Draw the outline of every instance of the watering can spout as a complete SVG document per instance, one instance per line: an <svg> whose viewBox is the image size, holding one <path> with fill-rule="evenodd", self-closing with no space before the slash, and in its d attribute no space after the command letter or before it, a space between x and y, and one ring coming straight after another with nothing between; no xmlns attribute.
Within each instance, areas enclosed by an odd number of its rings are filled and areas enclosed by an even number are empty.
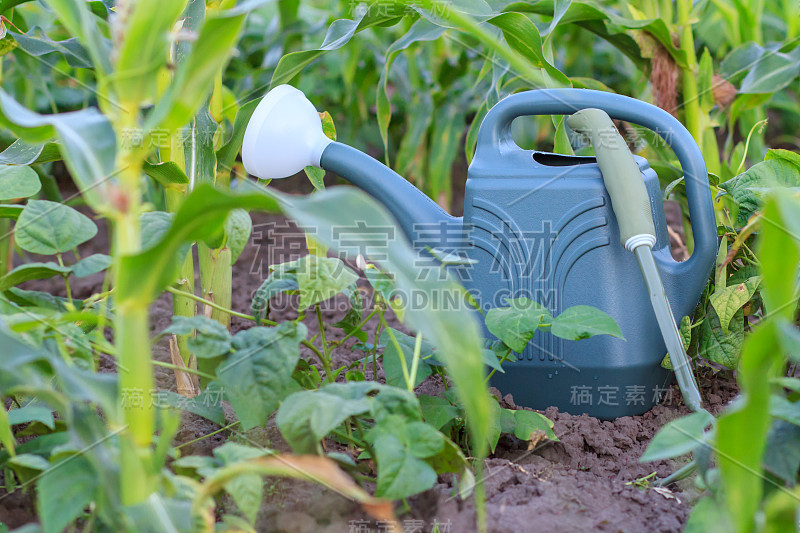
<svg viewBox="0 0 800 533"><path fill-rule="evenodd" d="M247 172L263 179L277 179L292 176L307 166L316 166L334 173L371 195L388 209L397 220L402 231L410 241L415 242L420 231L430 228L459 223L459 219L448 214L425 194L392 170L363 152L325 137L318 112L302 92L288 85L281 85L268 92L256 108L245 131L242 150L242 160Z"/></svg>

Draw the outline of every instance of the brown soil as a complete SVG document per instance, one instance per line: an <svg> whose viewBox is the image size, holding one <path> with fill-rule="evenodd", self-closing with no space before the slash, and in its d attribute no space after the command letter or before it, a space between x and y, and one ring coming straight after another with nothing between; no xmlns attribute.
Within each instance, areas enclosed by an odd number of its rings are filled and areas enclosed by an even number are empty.
<svg viewBox="0 0 800 533"><path fill-rule="evenodd" d="M634 487L629 483L654 471L662 478L682 465L672 461L643 464L638 461L654 434L667 422L688 412L685 406L665 403L640 416L603 421L586 416L575 416L548 409L545 413L555 424L554 430L559 439L528 451L528 444L510 436L502 437L495 453L485 461L484 484L486 491L489 532L681 531L696 495L691 479L670 487L668 493ZM258 518L257 531L314 532L388 531L386 524L376 524L355 504L327 490L305 482L269 479L265 481L265 499ZM234 268L233 309L249 313L250 298L265 276L267 265L289 260L304 253L304 238L280 217L254 214L255 235ZM397 505L398 524L407 531L430 532L438 522L440 533L475 531L475 502L457 498L453 479L443 476L434 488ZM230 430L182 447L181 454L207 454L229 439L289 452L272 420L265 428L257 428L244 434ZM14 527L35 519L32 498L19 492L0 496L0 521ZM736 387L730 375L699 376L705 398L715 413L736 394ZM187 443L220 429L219 425L185 412L175 444ZM164 295L151 307L151 331L156 335L170 323L171 299ZM76 281L72 290L76 297L86 297L101 286L102 274ZM289 297L273 305L272 319L289 320L298 317ZM340 366L363 356L360 352L351 350L352 340L334 354L334 362ZM172 371L156 366L155 375L159 389L176 389ZM347 306L340 297L323 313L327 322L335 322ZM27 283L25 287L64 294L61 282L46 281ZM284 228L285 238L265 242L257 233L269 227ZM164 340L154 345L154 359L169 361L168 348ZM434 376L419 386L429 395L443 388ZM104 230L90 243L98 252L108 248ZM232 327L234 331L252 326L249 322L234 317ZM305 318L310 337L319 331L315 319ZM114 372L114 361L103 357L100 370ZM505 407L516 408L510 395L501 400ZM223 511L235 512L234 505L223 499ZM314 360L310 352L302 355L310 361ZM337 338L337 331L331 331L328 338ZM373 379L369 364L367 379ZM375 379L384 379L380 369ZM681 398L676 389L672 398Z"/></svg>

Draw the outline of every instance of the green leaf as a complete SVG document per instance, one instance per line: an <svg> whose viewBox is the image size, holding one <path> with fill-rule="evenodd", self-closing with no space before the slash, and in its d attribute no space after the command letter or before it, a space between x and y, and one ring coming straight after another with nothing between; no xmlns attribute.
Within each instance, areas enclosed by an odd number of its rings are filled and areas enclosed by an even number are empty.
<svg viewBox="0 0 800 533"><path fill-rule="evenodd" d="M42 471L46 470L51 466L49 462L41 456L33 454L20 454L9 458L8 463L14 466L37 471Z"/></svg>
<svg viewBox="0 0 800 533"><path fill-rule="evenodd" d="M207 419L221 426L225 425L225 416L222 404L223 392L218 383L214 381L210 383L199 395L192 398L188 398L180 394L170 391L163 390L156 393L159 401L168 406L189 412Z"/></svg>
<svg viewBox="0 0 800 533"><path fill-rule="evenodd" d="M117 43L115 49L115 87L117 97L123 102L140 102L155 97L156 83L159 77L159 72L166 64L170 56L170 34L185 5L187 0L161 0L157 2L147 2L130 9L125 17L121 43Z"/></svg>
<svg viewBox="0 0 800 533"><path fill-rule="evenodd" d="M422 394L418 398L424 420L434 428L440 430L446 425L454 419L461 416L459 409L450 403L447 399L437 396L430 396Z"/></svg>
<svg viewBox="0 0 800 533"><path fill-rule="evenodd" d="M179 190L184 190L189 183L189 179L179 165L172 161L154 164L145 162L143 166L144 173L155 180L166 188L173 188Z"/></svg>
<svg viewBox="0 0 800 533"><path fill-rule="evenodd" d="M78 261L69 267L71 270L73 275L79 278L87 276L105 270L111 266L112 260L110 256L103 254L93 254Z"/></svg>
<svg viewBox="0 0 800 533"><path fill-rule="evenodd" d="M11 200L21 198L26 198L35 195L42 188L37 173L30 166L12 165L1 164L0 167L0 200Z"/></svg>
<svg viewBox="0 0 800 533"><path fill-rule="evenodd" d="M27 204L19 218L15 230L16 243L26 251L37 254L50 255L66 252L93 237L97 232L97 227L88 217L65 205L44 200L30 200Z"/></svg>
<svg viewBox="0 0 800 533"><path fill-rule="evenodd" d="M774 420L770 428L767 443L769 453L765 454L763 463L766 470L785 481L790 486L796 483L798 469L800 469L800 427L796 422L788 422L784 420Z"/></svg>
<svg viewBox="0 0 800 533"><path fill-rule="evenodd" d="M258 318L263 318L268 307L269 300L278 294L289 291L295 291L299 289L296 274L290 272L278 271L273 273L259 286L254 295L251 304L251 309L254 316Z"/></svg>
<svg viewBox="0 0 800 533"><path fill-rule="evenodd" d="M278 411L276 420L283 437L296 453L316 453L319 441L344 422L349 417L366 413L370 410L370 400L366 395L370 392L380 389L380 385L372 382L350 382L345 384L336 383L327 385L318 390L296 392L285 399Z"/></svg>
<svg viewBox="0 0 800 533"><path fill-rule="evenodd" d="M742 283L726 287L720 291L716 292L709 297L709 301L715 310L719 319L720 325L723 333L728 334L728 326L735 313L739 311L754 295L760 283L760 277L753 277Z"/></svg>
<svg viewBox="0 0 800 533"><path fill-rule="evenodd" d="M486 326L490 332L501 340L515 352L522 353L526 346L542 323L546 323L551 320L550 312L543 306L527 298L505 299L512 307L496 308L490 309L486 316Z"/></svg>
<svg viewBox="0 0 800 533"><path fill-rule="evenodd" d="M188 338L188 344L190 352L199 358L211 358L226 354L230 351L232 344L232 339L225 326L210 318L201 315L190 317L177 315L172 317L172 324L164 330L164 334L190 335L196 331L196 336Z"/></svg>
<svg viewBox="0 0 800 533"><path fill-rule="evenodd" d="M380 336L380 343L386 347L382 356L386 380L386 384L405 389L406 383L402 368L403 362L397 349L392 341L388 331L384 329ZM416 339L390 327L394 336L403 353L406 367L406 372L410 375ZM431 367L421 360L417 370L416 379L412 387L416 387L432 373ZM423 341L420 354L420 359L433 354L433 346L429 343Z"/></svg>
<svg viewBox="0 0 800 533"><path fill-rule="evenodd" d="M236 156L240 151L242 146L245 130L254 111L261 100L260 98L243 104L237 111L234 120L233 129L230 140L216 151L217 164L220 169L225 170L231 169L236 160Z"/></svg>
<svg viewBox="0 0 800 533"><path fill-rule="evenodd" d="M565 339L572 340L585 339L597 335L610 335L624 340L618 325L612 317L597 308L583 305L577 305L569 308L553 319L551 330L552 334Z"/></svg>
<svg viewBox="0 0 800 533"><path fill-rule="evenodd" d="M645 462L656 461L680 456L692 451L705 442L704 434L705 428L711 424L714 419L712 415L705 411L699 411L672 421L666 424L652 439L640 461Z"/></svg>
<svg viewBox="0 0 800 533"><path fill-rule="evenodd" d="M155 211L142 214L140 218L140 235L142 248L146 250L150 248L161 239L163 238L170 228L173 216L172 213L161 211Z"/></svg>
<svg viewBox="0 0 800 533"><path fill-rule="evenodd" d="M325 301L344 291L358 280L358 276L338 258L321 257L314 255L307 255L295 261L271 266L272 270L296 274L299 287L300 300L298 310L301 311L317 303Z"/></svg>
<svg viewBox="0 0 800 533"><path fill-rule="evenodd" d="M89 4L83 0L48 0L47 5L56 12L59 22L68 30L69 34L77 38L88 52L94 67L100 73L106 73L111 72L110 51L111 43L104 37L104 33L100 28L100 20L89 9Z"/></svg>
<svg viewBox="0 0 800 533"><path fill-rule="evenodd" d="M698 501L692 509L683 533L728 533L733 531L729 516L724 507L718 504L713 495L708 495Z"/></svg>
<svg viewBox="0 0 800 533"><path fill-rule="evenodd" d="M88 108L78 111L47 115L40 115L29 110L18 103L5 92L0 89L0 121L20 137L29 142L39 143L50 140L55 136L59 142L59 146L71 176L89 203L94 206L101 206L103 202L103 183L114 173L117 139L109 120L96 109Z"/></svg>
<svg viewBox="0 0 800 533"><path fill-rule="evenodd" d="M432 487L438 478L434 469L426 462L418 457L394 435L389 433L380 433L373 441L378 469L378 477L375 495L382 498L391 499L401 499L426 490Z"/></svg>
<svg viewBox="0 0 800 533"><path fill-rule="evenodd" d="M353 20L341 19L334 21L329 28L322 44L318 49L293 52L283 56L276 67L270 84L270 88L289 82L315 59L328 51L336 50L347 44L356 33L377 25L385 26L390 25L401 20L403 13L395 13L396 6L392 4L383 6L379 9L367 9L361 12L360 16Z"/></svg>
<svg viewBox="0 0 800 533"><path fill-rule="evenodd" d="M21 139L17 139L7 148L0 155L0 164L7 165L30 165L36 163L42 163L60 160L61 158L57 144L53 142L47 143L38 143L34 144L28 143Z"/></svg>
<svg viewBox="0 0 800 533"><path fill-rule="evenodd" d="M230 50L235 46L246 14L240 10L235 8L216 12L212 15L205 18L190 53L180 64L171 83L146 120L147 129L161 128L174 130L188 123L208 97L213 85L215 76L224 68L231 56Z"/></svg>
<svg viewBox="0 0 800 533"><path fill-rule="evenodd" d="M234 264L248 243L252 229L252 221L247 211L243 209L234 209L228 214L224 226L226 237L226 245L231 251L231 263Z"/></svg>
<svg viewBox="0 0 800 533"><path fill-rule="evenodd" d="M501 30L509 46L521 54L536 67L543 68L560 86L571 86L570 79L549 62L545 56L539 31L535 24L524 13L506 12L487 21Z"/></svg>
<svg viewBox="0 0 800 533"><path fill-rule="evenodd" d="M747 65L743 65L747 72L739 88L739 93L745 94L774 93L784 88L800 75L800 49L796 48L787 54L779 51L779 44L769 46L764 48L754 43L749 43L747 53L742 55L743 60L753 58ZM729 61L730 54L725 60L727 69L733 67ZM737 53L735 49L731 54Z"/></svg>
<svg viewBox="0 0 800 533"><path fill-rule="evenodd" d="M765 160L782 160L793 163L795 165L800 169L800 154L789 150L783 149L769 149L765 157Z"/></svg>
<svg viewBox="0 0 800 533"><path fill-rule="evenodd" d="M554 423L543 415L534 411L523 410L521 409L513 411L514 419L514 435L518 438L524 441L529 441L534 433L538 431L543 431L548 439L553 440L558 440L553 430Z"/></svg>
<svg viewBox="0 0 800 533"><path fill-rule="evenodd" d="M237 333L233 339L234 352L218 369L219 378L226 391L226 396L232 405L245 430L265 424L267 419L278 407L291 390L291 375L299 359L299 343L306 337L307 331L303 323L285 322L275 327L257 327Z"/></svg>
<svg viewBox="0 0 800 533"><path fill-rule="evenodd" d="M43 473L37 484L37 505L42 522L43 532L48 533L60 533L71 523L83 513L83 509L94 499L99 488L99 478L92 465L87 458L81 455L72 455L53 465Z"/></svg>
<svg viewBox="0 0 800 533"><path fill-rule="evenodd" d="M29 405L8 411L8 421L10 425L14 425L37 421L43 424L50 429L55 429L55 424L53 414L51 410L47 407L35 405Z"/></svg>
<svg viewBox="0 0 800 533"><path fill-rule="evenodd" d="M46 263L27 263L19 266L0 278L0 291L4 291L26 281L37 279L45 279L60 275L65 275L71 272L71 267L63 267L51 261Z"/></svg>
<svg viewBox="0 0 800 533"><path fill-rule="evenodd" d="M91 68L92 64L91 60L85 48L79 43L77 38L72 38L60 41L55 41L49 38L41 27L34 26L25 33L17 33L13 31L8 32L13 38L22 50L34 57L41 57L51 53L57 53L61 54L69 66L77 68Z"/></svg>
<svg viewBox="0 0 800 533"><path fill-rule="evenodd" d="M305 174L313 186L315 190L320 191L325 189L324 178L326 174L326 170L313 166L308 166L304 168Z"/></svg>
<svg viewBox="0 0 800 533"><path fill-rule="evenodd" d="M720 184L720 188L728 192L739 207L739 212L736 223L745 224L751 215L760 208L764 194L770 189L778 187L788 187L793 188L800 187L800 168L791 162L784 159L769 159L751 167L743 173L727 181Z"/></svg>
<svg viewBox="0 0 800 533"><path fill-rule="evenodd" d="M729 325L727 334L723 332L716 311L709 308L704 322L700 325L699 342L700 355L712 361L734 370L738 362L739 353L744 339L744 317L741 309L734 314Z"/></svg>

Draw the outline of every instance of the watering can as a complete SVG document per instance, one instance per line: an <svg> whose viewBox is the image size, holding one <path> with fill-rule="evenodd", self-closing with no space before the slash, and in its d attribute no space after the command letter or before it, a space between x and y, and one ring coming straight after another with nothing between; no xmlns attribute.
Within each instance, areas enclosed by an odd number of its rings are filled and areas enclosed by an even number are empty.
<svg viewBox="0 0 800 533"><path fill-rule="evenodd" d="M289 177L310 164L328 170L370 194L391 212L405 235L417 249L436 248L458 253L470 260L452 269L483 310L508 305L505 299L527 297L545 306L554 317L573 305L586 305L601 309L616 320L625 339L602 335L578 341L564 340L540 329L516 360L504 364L505 373L495 373L491 383L504 394L511 393L516 404L537 409L557 406L561 411L607 419L643 413L671 393L672 373L661 366L666 350L648 292L630 244L618 220L598 162L606 147L595 138L595 157L570 156L522 149L512 140L511 123L518 117L536 115L571 115L583 109L597 108L613 118L644 126L659 135L674 151L683 170L695 245L692 256L682 263L672 259L658 178L644 158L627 155L641 174L642 195L629 201L653 220L646 239L673 316L692 315L712 268L717 250L717 231L705 164L699 148L687 130L671 115L655 106L620 95L585 89L547 89L521 92L503 99L488 112L479 129L475 155L468 169L463 217L453 217L401 176L371 157L351 147L328 139L322 132L320 116L301 91L284 84L271 90L256 108L245 133L242 154L247 172L263 179Z"/></svg>

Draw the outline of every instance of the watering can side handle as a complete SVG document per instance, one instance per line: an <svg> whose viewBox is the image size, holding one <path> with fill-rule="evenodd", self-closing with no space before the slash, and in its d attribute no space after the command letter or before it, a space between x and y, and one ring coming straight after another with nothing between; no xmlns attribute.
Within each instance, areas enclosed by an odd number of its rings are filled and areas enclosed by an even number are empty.
<svg viewBox="0 0 800 533"><path fill-rule="evenodd" d="M502 100L488 112L479 129L476 153L473 162L480 160L486 164L492 164L493 159L500 160L507 151L521 150L514 142L511 135L511 124L516 117L536 115L571 115L583 109L596 108L603 110L612 118L641 125L658 134L673 150L677 156L683 171L695 244L694 252L690 258L680 263L668 259L656 258L660 265L675 276L689 274L705 280L710 272L717 252L717 231L706 166L700 150L691 135L677 119L662 109L637 99L606 92L587 89L540 89L517 93Z"/></svg>

